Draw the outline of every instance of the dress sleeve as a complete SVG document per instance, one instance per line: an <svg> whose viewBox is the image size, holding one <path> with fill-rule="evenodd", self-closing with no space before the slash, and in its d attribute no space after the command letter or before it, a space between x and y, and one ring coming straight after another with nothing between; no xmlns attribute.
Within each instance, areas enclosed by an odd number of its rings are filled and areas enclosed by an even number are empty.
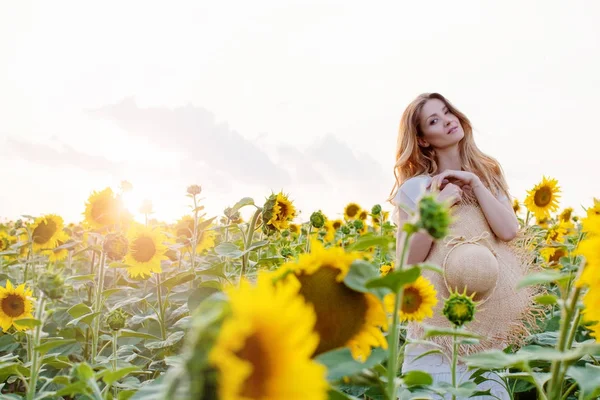
<svg viewBox="0 0 600 400"><path fill-rule="evenodd" d="M417 204L421 195L426 191L426 187L429 180L425 177L416 177L408 180L402 184L393 200L394 205L395 205L393 213L393 220L398 226L400 223L400 216L399 214L400 208L408 212L415 212L417 208Z"/></svg>

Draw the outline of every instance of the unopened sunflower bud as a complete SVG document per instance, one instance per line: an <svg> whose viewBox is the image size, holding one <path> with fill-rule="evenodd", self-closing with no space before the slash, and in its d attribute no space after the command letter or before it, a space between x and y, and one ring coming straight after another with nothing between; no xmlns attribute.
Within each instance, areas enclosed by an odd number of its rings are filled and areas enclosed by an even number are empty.
<svg viewBox="0 0 600 400"><path fill-rule="evenodd" d="M307 230L306 226L303 225L301 228L301 234L303 235L307 235L308 233L308 228Z"/></svg>
<svg viewBox="0 0 600 400"><path fill-rule="evenodd" d="M281 231L281 236L285 238L290 236L290 232L287 228L286 230Z"/></svg>
<svg viewBox="0 0 600 400"><path fill-rule="evenodd" d="M322 228L324 226L326 219L322 212L320 211L315 211L317 212L313 212L310 218L311 225L315 228L318 229Z"/></svg>
<svg viewBox="0 0 600 400"><path fill-rule="evenodd" d="M280 251L281 256L285 258L290 258L294 256L294 254L292 250L288 247L282 247Z"/></svg>
<svg viewBox="0 0 600 400"><path fill-rule="evenodd" d="M362 220L358 219L359 220L355 220L352 222L354 227L356 230L360 230L364 228L364 222Z"/></svg>
<svg viewBox="0 0 600 400"><path fill-rule="evenodd" d="M187 193L194 196L200 194L202 189L200 185L189 185L187 189Z"/></svg>
<svg viewBox="0 0 600 400"><path fill-rule="evenodd" d="M476 308L475 302L473 301L474 293L470 296L466 296L466 288L462 294L457 292L451 292L450 296L445 302L443 310L443 313L450 322L457 327L460 327L474 319Z"/></svg>
<svg viewBox="0 0 600 400"><path fill-rule="evenodd" d="M65 295L66 289L64 285L64 281L61 275L53 272L44 272L39 278L38 282L38 286L41 291L48 297L53 300L60 299Z"/></svg>
<svg viewBox="0 0 600 400"><path fill-rule="evenodd" d="M103 248L107 258L111 261L120 261L124 258L127 253L128 249L128 242L127 238L123 235L119 233L113 233L107 235L104 241Z"/></svg>
<svg viewBox="0 0 600 400"><path fill-rule="evenodd" d="M381 205L377 204L373 206L371 212L372 215L379 215L382 211Z"/></svg>
<svg viewBox="0 0 600 400"><path fill-rule="evenodd" d="M418 225L429 233L434 239L442 239L447 235L449 226L451 222L448 206L446 204L436 201L432 195L427 195L422 197L418 204L419 214L419 220Z"/></svg>
<svg viewBox="0 0 600 400"><path fill-rule="evenodd" d="M122 309L118 308L109 313L106 318L106 323L112 331L117 331L122 329L126 326L127 316L128 316Z"/></svg>
<svg viewBox="0 0 600 400"><path fill-rule="evenodd" d="M348 225L344 225L341 227L341 231L344 235L348 235L350 232L350 227Z"/></svg>

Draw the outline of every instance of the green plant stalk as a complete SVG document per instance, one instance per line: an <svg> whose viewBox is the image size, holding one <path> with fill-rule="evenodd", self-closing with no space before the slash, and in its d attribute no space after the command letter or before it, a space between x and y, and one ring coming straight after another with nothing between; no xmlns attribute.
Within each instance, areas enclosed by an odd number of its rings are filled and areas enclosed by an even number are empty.
<svg viewBox="0 0 600 400"><path fill-rule="evenodd" d="M451 375L452 381L452 385L455 389L457 388L456 375L457 359L458 347L457 336L453 334L453 345ZM452 400L456 400L456 395L452 393ZM458 330L456 326L453 327L454 331Z"/></svg>
<svg viewBox="0 0 600 400"><path fill-rule="evenodd" d="M167 336L165 323L164 316L164 309L162 295L161 284L160 273L156 273L157 287L157 292L159 312L159 318L161 330L162 340L166 340Z"/></svg>
<svg viewBox="0 0 600 400"><path fill-rule="evenodd" d="M27 400L33 400L35 396L38 377L38 373L40 368L39 361L39 353L36 349L40 344L40 339L43 322L42 322L45 300L44 292L40 292L37 306L35 314L35 319L41 323L35 327L32 348L32 357L30 369L30 379L27 392Z"/></svg>
<svg viewBox="0 0 600 400"><path fill-rule="evenodd" d="M197 245L198 225L198 219L197 202L196 195L193 196L194 206L194 221L192 241L192 251L190 256L191 262L191 269L193 273L195 270L195 258Z"/></svg>
<svg viewBox="0 0 600 400"><path fill-rule="evenodd" d="M312 225L310 224L309 224L307 232L306 241L306 253L309 253L310 251L310 237L312 229Z"/></svg>
<svg viewBox="0 0 600 400"><path fill-rule="evenodd" d="M575 310L579 296L581 292L581 288L576 287L571 293L567 302L561 309L561 321L559 333L559 340L556 349L561 352L565 351L567 340L567 336L569 333L574 310ZM562 389L563 383L560 379L561 372L563 365L563 361L553 361L551 367L551 379L548 388L549 388L548 392L551 399L556 399L560 398L560 394ZM583 268L579 268L576 280L578 279Z"/></svg>
<svg viewBox="0 0 600 400"><path fill-rule="evenodd" d="M112 332L112 368L113 372L117 370L117 353L118 347L117 345L118 333L117 329ZM117 399L118 393L118 388L113 386L113 397Z"/></svg>
<svg viewBox="0 0 600 400"><path fill-rule="evenodd" d="M399 309L403 299L404 289L403 285L396 294L394 304L391 330L388 336L388 379L387 394L390 399L396 399L396 390L395 381L397 370L398 349L399 333L398 329ZM406 232L399 263L396 263L395 269L403 269L405 265L411 234Z"/></svg>
<svg viewBox="0 0 600 400"><path fill-rule="evenodd" d="M99 335L101 315L100 312L103 304L102 299L103 295L104 277L105 267L104 269L105 257L105 253L101 252L100 261L98 267L98 284L96 290L94 302L94 307L93 312L99 313L94 317L94 324L92 334L91 362L92 366L95 362L97 354L99 339Z"/></svg>
<svg viewBox="0 0 600 400"><path fill-rule="evenodd" d="M255 228L258 218L262 211L262 208L258 207L254 214L251 220L247 231L244 249L245 251L251 246ZM239 281L241 282L248 268L249 252L246 252L242 257L242 267L240 273Z"/></svg>
<svg viewBox="0 0 600 400"><path fill-rule="evenodd" d="M542 386L540 386L539 382L534 378L533 373L528 363L525 363L524 369L532 378L532 380L538 392L539 397L538 398L542 400L548 400L548 398L546 395Z"/></svg>

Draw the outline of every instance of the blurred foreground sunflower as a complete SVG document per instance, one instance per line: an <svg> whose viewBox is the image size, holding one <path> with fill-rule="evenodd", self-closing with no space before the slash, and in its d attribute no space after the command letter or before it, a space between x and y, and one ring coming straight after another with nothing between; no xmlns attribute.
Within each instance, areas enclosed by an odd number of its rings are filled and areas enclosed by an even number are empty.
<svg viewBox="0 0 600 400"><path fill-rule="evenodd" d="M249 399L308 399L323 400L327 398L326 367L310 359L319 341L318 336L313 330L316 320L315 312L298 293L299 284L290 283L273 285L271 280L260 274L257 285L253 286L244 280L239 287L226 290L229 300L231 314L222 325L216 342L209 355L209 362L218 369L218 386L219 398L226 400Z"/></svg>
<svg viewBox="0 0 600 400"><path fill-rule="evenodd" d="M346 253L344 249L337 247L326 248L318 241L314 240L311 245L311 253L301 255L297 261L284 264L277 273L285 276L291 272L299 282L300 286L299 293L315 308L317 319L315 329L319 335L320 341L314 353L316 355L339 347L349 347L354 358L360 361L365 361L369 356L373 347L380 347L387 348L387 343L380 328L387 329L387 318L381 302L373 294L358 292L348 287L344 282L344 277L348 274L351 264L363 256L359 253Z"/></svg>
<svg viewBox="0 0 600 400"><path fill-rule="evenodd" d="M532 190L528 191L528 195L525 201L525 206L536 216L537 220L545 217L549 218L551 213L556 211L559 206L558 202L560 190L557 179L549 179L544 176L541 182L535 186Z"/></svg>
<svg viewBox="0 0 600 400"><path fill-rule="evenodd" d="M128 245L129 243L128 251L123 262L127 265L127 270L130 277L138 277L147 278L153 273L158 273L162 272L161 265L161 261L167 258L165 254L167 247L163 244L167 238L158 230L145 227L141 225L137 225L131 227L127 235Z"/></svg>
<svg viewBox="0 0 600 400"><path fill-rule="evenodd" d="M28 328L18 325L18 320L24 318L33 318L32 312L33 308L33 304L32 291L25 287L25 283L14 288L11 282L8 279L5 287L0 287L0 326L3 332L7 332L10 327L13 326L18 330L24 330Z"/></svg>
<svg viewBox="0 0 600 400"><path fill-rule="evenodd" d="M399 313L400 321L415 321L420 322L429 317L433 317L433 308L437 303L437 293L431 282L423 276L419 276L416 281L405 286ZM395 293L389 293L384 298L384 302L387 312L393 313L395 302Z"/></svg>

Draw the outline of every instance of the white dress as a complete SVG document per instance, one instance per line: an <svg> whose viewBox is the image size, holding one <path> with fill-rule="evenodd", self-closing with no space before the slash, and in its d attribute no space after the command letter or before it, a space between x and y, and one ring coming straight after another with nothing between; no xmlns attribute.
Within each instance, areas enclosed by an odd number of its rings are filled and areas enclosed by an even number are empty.
<svg viewBox="0 0 600 400"><path fill-rule="evenodd" d="M434 384L442 382L452 383L451 365L447 357L439 353L429 354L416 360L414 359L426 352L437 348L433 345L429 345L418 343L409 343L405 348L405 356L402 368L403 373L414 370L420 370L428 373L432 376ZM431 178L430 176L423 175L412 178L403 183L394 199L396 207L394 211L394 220L398 222L398 208L401 203L404 208L414 212L420 196L424 193ZM493 396L477 396L468 399L489 399L498 398L504 400L512 399L505 387L503 382L497 374L492 372L484 374L484 376L495 381L486 381L478 385L478 389L485 391L489 389ZM459 363L457 366L457 381L458 383L468 380L473 371L468 371L466 365ZM415 338L409 329L406 336L409 340ZM503 201L507 197L503 195L498 199ZM451 395L447 395L444 399L450 399Z"/></svg>

